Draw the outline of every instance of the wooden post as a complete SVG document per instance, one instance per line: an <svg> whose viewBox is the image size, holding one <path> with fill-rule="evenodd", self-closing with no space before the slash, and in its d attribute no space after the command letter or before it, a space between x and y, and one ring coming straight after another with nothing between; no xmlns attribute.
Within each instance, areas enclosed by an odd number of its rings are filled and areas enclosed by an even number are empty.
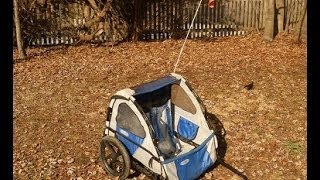
<svg viewBox="0 0 320 180"><path fill-rule="evenodd" d="M257 28L257 21L258 23L257 14L258 14L257 11L258 9L257 4L257 0L254 0L253 3L253 8L254 6L253 11L253 19L252 17L253 24L253 26L256 30Z"/></svg>
<svg viewBox="0 0 320 180"><path fill-rule="evenodd" d="M203 14L204 16L203 10L203 6L201 5L200 4L199 13L197 17L198 17L198 23L197 21L200 32L199 37L203 37L204 30L203 29L203 22L204 24L203 19Z"/></svg>
<svg viewBox="0 0 320 180"><path fill-rule="evenodd" d="M156 35L157 21L157 11L156 6L157 2L155 1L153 1L153 10L152 8L153 16L153 28L154 26L153 31L153 39L156 39Z"/></svg>
<svg viewBox="0 0 320 180"><path fill-rule="evenodd" d="M236 35L236 34L237 30L236 32L237 17L237 4L238 2L234 0L232 2L232 17L231 30L231 34L232 36Z"/></svg>
<svg viewBox="0 0 320 180"><path fill-rule="evenodd" d="M235 21L235 25L238 26L239 25L240 17L239 19L240 6L239 5L241 1L235 1L235 14L234 12L235 16L234 17Z"/></svg>
<svg viewBox="0 0 320 180"><path fill-rule="evenodd" d="M244 27L243 12L243 4L244 4L243 0L240 0L239 5L239 25L241 25L242 30Z"/></svg>
<svg viewBox="0 0 320 180"><path fill-rule="evenodd" d="M166 15L165 13L166 19L165 26L166 38L169 39L169 33L170 29L169 31L170 23L169 25L170 19L170 15L171 17L169 8L170 4L170 1L166 1L166 5L165 3L166 7L166 11L165 9Z"/></svg>
<svg viewBox="0 0 320 180"><path fill-rule="evenodd" d="M252 13L253 9L252 4L253 4L253 0L249 0L247 1L248 3L248 26L251 30L252 26Z"/></svg>
<svg viewBox="0 0 320 180"><path fill-rule="evenodd" d="M190 28L192 20L192 13L194 10L194 6L193 2L189 2L188 6L189 4L188 11L188 24L187 28ZM194 28L190 30L190 38L192 38L196 35L195 34Z"/></svg>
<svg viewBox="0 0 320 180"><path fill-rule="evenodd" d="M244 26L247 30L248 26L248 0L245 0L244 3Z"/></svg>
<svg viewBox="0 0 320 180"><path fill-rule="evenodd" d="M259 20L259 26L258 24L259 31L263 26L263 1L261 0L259 2L259 18L258 16Z"/></svg>

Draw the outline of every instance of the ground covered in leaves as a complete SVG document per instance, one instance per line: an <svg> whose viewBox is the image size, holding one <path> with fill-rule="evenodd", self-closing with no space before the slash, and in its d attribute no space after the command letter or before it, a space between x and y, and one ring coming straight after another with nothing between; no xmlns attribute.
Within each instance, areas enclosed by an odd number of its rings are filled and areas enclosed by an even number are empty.
<svg viewBox="0 0 320 180"><path fill-rule="evenodd" d="M125 42L113 47L84 45L75 47L51 48L34 48L27 51L30 58L24 61L16 61L14 65L13 119L14 141L13 153L14 179L113 179L102 170L98 157L98 147L102 136L105 118L105 111L111 96L118 90L162 77L172 72L183 40L167 40L162 42ZM296 43L292 37L280 34L273 42L263 42L259 33L245 36L203 40L192 40L188 41L176 72L184 76L191 84L201 97L210 113L215 115L223 125L226 132L224 161L251 179L306 179L306 84L307 80L306 53L306 43ZM235 174L219 164L212 170L206 173L201 179L240 179ZM253 89L247 90L244 86L253 82ZM143 174L135 179L147 179Z"/></svg>

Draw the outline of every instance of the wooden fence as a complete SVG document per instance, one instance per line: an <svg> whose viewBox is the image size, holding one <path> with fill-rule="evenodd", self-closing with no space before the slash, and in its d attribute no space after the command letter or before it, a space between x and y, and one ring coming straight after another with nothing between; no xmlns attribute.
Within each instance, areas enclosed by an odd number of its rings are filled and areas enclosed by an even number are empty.
<svg viewBox="0 0 320 180"><path fill-rule="evenodd" d="M295 28L295 25L297 25L300 19L303 14L303 9L305 1L303 0L285 0L285 7L288 7L286 8L285 9L285 18L288 22L287 23L289 27L288 28L292 30L293 29Z"/></svg>
<svg viewBox="0 0 320 180"><path fill-rule="evenodd" d="M247 31L253 29L259 29L263 28L264 21L263 14L264 8L263 10L264 0L231 0L225 1L217 0L214 8L209 8L207 2L201 4L198 14L195 19L193 27L191 31L190 38L214 37L219 36L242 35ZM178 1L170 0L165 2L151 1L146 2L145 8L143 12L143 39L156 39L171 38L172 36L183 37L188 29L190 25L198 4L198 1L185 1L181 3Z"/></svg>
<svg viewBox="0 0 320 180"><path fill-rule="evenodd" d="M225 36L242 35L251 30L262 30L264 27L264 20L265 22L264 12L266 11L265 0L215 0L215 8L209 8L206 0L201 5L190 34L190 38L197 38L210 37ZM146 40L171 38L176 37L180 38L185 36L190 25L198 4L198 1L184 1L168 0L162 1L148 0L141 11L143 19L142 24L142 39ZM289 29L293 29L298 22L303 10L303 0L285 0L285 4L287 8L285 12L285 22L288 21Z"/></svg>
<svg viewBox="0 0 320 180"><path fill-rule="evenodd" d="M202 38L224 36L242 35L251 30L263 30L265 18L263 13L266 11L265 0L216 0L214 9L208 7L207 1L203 1L200 8L189 38ZM183 38L186 34L196 9L199 1L191 0L146 0L139 11L142 18L139 25L141 29L140 39L145 40L154 40L172 38ZM44 45L67 44L72 44L78 40L75 35L79 33L76 28L87 21L92 15L93 11L89 6L83 3L76 1L67 5L57 5L48 7L49 11L35 9L35 16L33 20L37 23L54 23L53 29L36 30L29 38L30 45ZM288 21L289 28L293 29L298 22L302 13L304 0L285 0L286 9L285 10L285 22ZM97 37L96 40L107 41L113 41L118 39L112 29L112 22L106 18L104 25L104 33ZM56 16L53 17L50 13L40 13L42 12L55 12Z"/></svg>

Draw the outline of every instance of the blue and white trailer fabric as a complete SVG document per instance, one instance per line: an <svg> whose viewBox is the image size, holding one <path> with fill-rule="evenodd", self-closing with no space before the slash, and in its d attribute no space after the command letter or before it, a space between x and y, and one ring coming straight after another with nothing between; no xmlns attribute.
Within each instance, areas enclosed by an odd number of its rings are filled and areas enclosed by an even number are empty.
<svg viewBox="0 0 320 180"><path fill-rule="evenodd" d="M216 150L218 147L217 139L212 129L210 131L200 104L196 96L186 83L186 80L178 74L173 73L168 76L153 82L142 85L138 87L124 89L116 93L109 106L112 110L110 120L106 122L106 126L116 130L116 134L108 129L104 130L106 135L116 136L128 149L130 155L152 171L170 180L176 179L187 180L196 179L214 164L217 158L217 154ZM187 103L192 103L191 111L187 108L174 105L174 110L171 111L173 107L171 107L173 99L170 99L161 106L152 108L149 113L143 113L137 102L136 98L140 95L142 95L172 84L179 85L179 89L174 91L181 93L182 90L188 97ZM125 109L123 104L135 114L135 118L139 120L139 126L133 128L134 123L130 124L130 119L126 120L128 128L123 128L117 122L117 118L121 118L118 112L120 108ZM157 146L154 142L154 138L157 138L159 141L169 139L168 143L163 143L164 147ZM174 155L166 156L166 153L172 150L174 151ZM191 141L192 144L180 139ZM153 119L160 119L160 121L153 121ZM165 129L167 133L163 132ZM161 148L164 149L162 153Z"/></svg>

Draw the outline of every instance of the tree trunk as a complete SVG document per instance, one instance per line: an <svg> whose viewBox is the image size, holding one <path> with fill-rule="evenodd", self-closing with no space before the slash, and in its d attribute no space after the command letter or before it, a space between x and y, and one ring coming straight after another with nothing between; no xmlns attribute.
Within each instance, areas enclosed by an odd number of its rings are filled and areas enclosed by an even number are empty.
<svg viewBox="0 0 320 180"><path fill-rule="evenodd" d="M301 38L302 33L305 34L306 34L307 22L307 0L304 1L303 13L302 13L300 18L299 21L299 22L296 27L297 27L297 31L296 29L297 35L297 40L298 42ZM306 38L305 36L304 38ZM303 31L305 32L302 32Z"/></svg>
<svg viewBox="0 0 320 180"><path fill-rule="evenodd" d="M19 57L19 59L24 59L26 58L26 54L23 44L23 42L21 34L21 26L20 22L19 13L18 0L14 0L13 3L14 1L14 18L15 24L17 45Z"/></svg>
<svg viewBox="0 0 320 180"><path fill-rule="evenodd" d="M267 0L266 3L267 7L265 13L264 11L266 19L265 20L265 27L264 32L263 39L267 41L272 41L274 39L275 31L275 0Z"/></svg>
<svg viewBox="0 0 320 180"><path fill-rule="evenodd" d="M284 30L284 8L285 10L284 0L276 0L276 7L277 21L278 27L277 25L278 32L283 32Z"/></svg>

